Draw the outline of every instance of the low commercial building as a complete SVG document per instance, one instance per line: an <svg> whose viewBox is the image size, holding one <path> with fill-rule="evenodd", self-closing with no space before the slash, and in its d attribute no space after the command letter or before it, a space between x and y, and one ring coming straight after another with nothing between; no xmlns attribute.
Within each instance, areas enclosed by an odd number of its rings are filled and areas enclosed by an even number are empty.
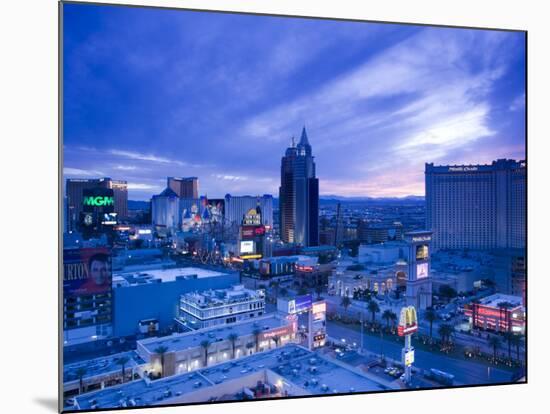
<svg viewBox="0 0 550 414"><path fill-rule="evenodd" d="M137 342L137 352L148 364L148 374L154 376L160 375L167 376L184 373L248 355L278 347L296 341L296 323L288 320L275 314L271 314L247 321L215 328L211 328L163 337L143 339Z"/></svg>
<svg viewBox="0 0 550 414"><path fill-rule="evenodd" d="M152 381L142 380L80 396L76 400L75 408L84 410L151 405L184 404L211 401L230 401L262 398L325 395L353 392L369 392L387 390L387 386L360 371L328 359L295 344L288 344L283 347L252 355L237 361L225 362L214 367Z"/></svg>
<svg viewBox="0 0 550 414"><path fill-rule="evenodd" d="M102 389L140 378L138 371L138 367L146 362L134 351L130 351L84 361L80 361L75 363L64 365L63 370L63 393L65 398L80 394ZM124 365L124 378L122 373Z"/></svg>
<svg viewBox="0 0 550 414"><path fill-rule="evenodd" d="M258 290L245 289L243 285L237 285L227 289L210 290L201 292L195 292L182 295L180 301L179 315L178 319L183 326L192 329L199 329L212 327L241 321L260 316L265 312L265 293L262 289Z"/></svg>
<svg viewBox="0 0 550 414"><path fill-rule="evenodd" d="M176 325L175 319L179 316L179 307L181 295L191 292L213 289L226 289L239 283L239 274L235 272L220 271L197 267L163 268L150 269L147 265L145 269L141 270L136 266L131 272L123 271L113 274L113 333L115 337L136 335L143 329L143 321L158 323L159 329L163 330Z"/></svg>
<svg viewBox="0 0 550 414"><path fill-rule="evenodd" d="M500 332L509 332L521 334L525 334L525 329L526 311L522 302L522 297L497 293L484 298L476 302L465 305L465 315L469 318L471 327L490 330Z"/></svg>

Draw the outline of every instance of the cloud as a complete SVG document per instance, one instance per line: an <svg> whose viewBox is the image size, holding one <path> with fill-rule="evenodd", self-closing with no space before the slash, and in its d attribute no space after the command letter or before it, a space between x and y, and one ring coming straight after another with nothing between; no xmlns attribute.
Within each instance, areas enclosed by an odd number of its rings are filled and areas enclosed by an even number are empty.
<svg viewBox="0 0 550 414"><path fill-rule="evenodd" d="M63 167L63 175L68 176L94 177L101 177L106 175L103 172L95 170L88 170L76 168L67 167Z"/></svg>
<svg viewBox="0 0 550 414"><path fill-rule="evenodd" d="M185 163L180 161L167 158L150 154L146 154L137 152L122 150L114 149L107 151L113 155L119 156L125 158L144 161L148 161L157 163L172 164L183 166Z"/></svg>
<svg viewBox="0 0 550 414"><path fill-rule="evenodd" d="M509 107L509 111L513 112L521 109L525 108L525 92L517 97L513 100Z"/></svg>
<svg viewBox="0 0 550 414"><path fill-rule="evenodd" d="M128 182L128 189L131 190L155 190L157 191L162 190L162 187L157 185L152 185L144 183Z"/></svg>

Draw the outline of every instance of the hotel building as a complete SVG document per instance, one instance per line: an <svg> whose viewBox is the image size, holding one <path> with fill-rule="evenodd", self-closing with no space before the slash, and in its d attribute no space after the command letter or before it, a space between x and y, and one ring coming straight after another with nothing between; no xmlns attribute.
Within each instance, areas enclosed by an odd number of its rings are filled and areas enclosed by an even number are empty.
<svg viewBox="0 0 550 414"><path fill-rule="evenodd" d="M437 249L460 249L525 248L526 238L526 162L522 161L500 159L489 165L459 165L437 166L426 164L425 169L426 204L426 225L433 233L432 246Z"/></svg>
<svg viewBox="0 0 550 414"><path fill-rule="evenodd" d="M111 178L85 179L70 178L66 180L66 216L65 220L68 231L75 231L79 221L80 213L83 212L83 194L85 189L103 188L112 189L114 198L114 210L119 220L124 219L128 216L128 187L126 181L112 180Z"/></svg>
<svg viewBox="0 0 550 414"><path fill-rule="evenodd" d="M246 289L241 285L236 285L229 289L211 290L199 293L189 293L181 296L179 314L179 321L186 327L193 329L199 329L213 327L251 319L262 315L265 311L265 295L263 290L254 290Z"/></svg>

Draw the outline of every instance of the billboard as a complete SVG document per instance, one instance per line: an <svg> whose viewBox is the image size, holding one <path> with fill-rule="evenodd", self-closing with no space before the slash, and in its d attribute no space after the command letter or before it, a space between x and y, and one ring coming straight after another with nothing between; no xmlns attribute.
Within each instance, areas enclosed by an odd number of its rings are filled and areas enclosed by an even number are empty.
<svg viewBox="0 0 550 414"><path fill-rule="evenodd" d="M215 222L223 222L224 215L225 199L211 199L203 198L203 204L204 208L208 211L208 217L210 221Z"/></svg>
<svg viewBox="0 0 550 414"><path fill-rule="evenodd" d="M97 187L98 188L84 189L83 192L83 198L82 203L84 212L91 212L110 213L114 213L114 193L112 189Z"/></svg>
<svg viewBox="0 0 550 414"><path fill-rule="evenodd" d="M417 265L416 278L418 279L427 278L428 276L428 263L420 263L418 264Z"/></svg>
<svg viewBox="0 0 550 414"><path fill-rule="evenodd" d="M302 312L306 311L310 309L312 305L312 297L309 293L308 295L299 296L293 299L288 302L288 313L293 314Z"/></svg>
<svg viewBox="0 0 550 414"><path fill-rule="evenodd" d="M241 254L246 253L254 253L254 242L252 241L241 241L240 246L240 252Z"/></svg>
<svg viewBox="0 0 550 414"><path fill-rule="evenodd" d="M420 245L417 245L416 248L416 260L424 260L428 259L428 245L424 244Z"/></svg>
<svg viewBox="0 0 550 414"><path fill-rule="evenodd" d="M71 297L94 294L105 293L111 290L112 283L111 258L111 251L107 248L83 248L81 249L65 249L63 253L63 289L65 297Z"/></svg>

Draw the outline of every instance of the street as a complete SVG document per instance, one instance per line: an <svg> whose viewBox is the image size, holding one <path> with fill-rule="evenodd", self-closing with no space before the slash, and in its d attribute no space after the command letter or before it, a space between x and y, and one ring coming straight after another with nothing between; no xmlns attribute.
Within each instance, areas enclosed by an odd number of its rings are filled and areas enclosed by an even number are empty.
<svg viewBox="0 0 550 414"><path fill-rule="evenodd" d="M423 369L435 368L454 375L456 385L465 385L482 384L504 382L509 382L512 376L512 372L489 366L485 366L479 363L462 360L418 349L416 349L414 366ZM402 343L391 340L385 338L381 340L380 337L364 334L364 346L365 350L378 354L382 353L386 356L395 360L401 360L401 355ZM356 342L358 347L360 344L360 333L352 328L343 326L332 322L327 322L327 332L330 338L339 339L345 338L348 343Z"/></svg>

